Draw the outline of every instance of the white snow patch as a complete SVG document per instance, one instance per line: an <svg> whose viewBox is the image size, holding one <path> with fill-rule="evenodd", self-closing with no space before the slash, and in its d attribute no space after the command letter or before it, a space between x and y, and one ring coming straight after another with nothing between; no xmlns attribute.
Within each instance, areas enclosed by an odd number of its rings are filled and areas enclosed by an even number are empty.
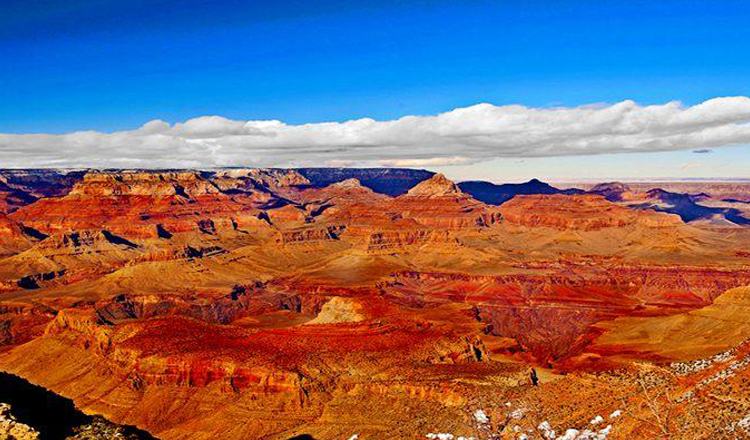
<svg viewBox="0 0 750 440"><path fill-rule="evenodd" d="M473 416L477 423L482 424L488 424L490 421L489 416L481 409L479 409L474 412Z"/></svg>

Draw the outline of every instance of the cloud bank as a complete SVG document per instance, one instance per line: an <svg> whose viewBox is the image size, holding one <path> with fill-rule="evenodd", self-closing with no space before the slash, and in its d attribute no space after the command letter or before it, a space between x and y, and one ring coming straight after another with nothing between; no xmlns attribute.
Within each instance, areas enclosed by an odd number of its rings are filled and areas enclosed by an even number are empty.
<svg viewBox="0 0 750 440"><path fill-rule="evenodd" d="M682 150L705 150L750 143L750 97L719 97L688 108L675 101L663 105L641 106L630 100L610 105L552 108L531 108L517 105L499 106L480 104L432 116L409 116L389 121L376 121L368 118L336 123L289 125L277 120L257 121L238 121L216 116L201 117L172 125L160 120L152 120L135 130L110 133L84 131L58 135L42 134L0 134L1 167L99 167L126 168L248 166L334 166L338 165L401 166L430 166L463 165L495 158L543 157Z"/></svg>

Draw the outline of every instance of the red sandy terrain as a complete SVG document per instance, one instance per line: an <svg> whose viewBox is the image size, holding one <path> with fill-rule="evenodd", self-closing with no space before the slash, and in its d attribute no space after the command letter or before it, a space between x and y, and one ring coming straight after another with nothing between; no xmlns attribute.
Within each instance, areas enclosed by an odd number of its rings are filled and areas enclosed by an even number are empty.
<svg viewBox="0 0 750 440"><path fill-rule="evenodd" d="M482 203L440 174L391 195L380 194L351 177L326 185L315 184L323 172L284 170L237 169L216 171L92 171L84 174L0 172L0 236L0 367L73 399L81 409L145 429L161 439L287 439L306 433L320 439L421 439L430 433L480 438L544 437L543 420L562 437L567 428L597 431L612 423L608 438L733 438L750 412L748 344L750 337L750 228L743 223L742 203L706 195L683 202L680 194L613 186L593 188L591 193L515 194L498 206ZM589 420L618 410L625 413L594 429ZM672 412L670 421L654 416L653 401ZM535 368L542 384L533 387L528 378L529 368ZM372 180L374 170L363 170L361 178Z"/></svg>

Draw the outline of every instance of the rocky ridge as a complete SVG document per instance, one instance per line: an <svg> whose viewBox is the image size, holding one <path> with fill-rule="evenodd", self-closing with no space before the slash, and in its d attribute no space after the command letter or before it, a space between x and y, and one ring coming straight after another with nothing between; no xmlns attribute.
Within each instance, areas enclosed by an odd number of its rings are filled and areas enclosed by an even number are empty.
<svg viewBox="0 0 750 440"><path fill-rule="evenodd" d="M750 237L742 227L728 231L686 222L679 215L628 205L630 194L615 202L597 194L516 194L498 207L482 202L444 176L430 174L395 197L372 190L374 176L416 178L424 173L314 171L236 169L197 171L108 171L83 174L66 192L32 202L7 215L0 243L0 366L74 399L82 407L121 423L140 426L165 439L255 438L283 440L307 433L322 438L414 438L430 432L468 432L467 408L494 406L499 415L505 402L540 401L549 406L552 428L587 425L567 400L552 402L528 383L528 367L539 370L545 392L566 395L592 387L591 403L598 409L612 411L614 394L601 384L591 385L591 375L606 371L629 372L641 362L660 367L726 350L743 337L745 326L710 326L713 307L742 314L731 289L750 284L750 261L745 253ZM711 343L693 344L664 336L706 327L716 330ZM623 378L623 388L633 392L638 382Z"/></svg>

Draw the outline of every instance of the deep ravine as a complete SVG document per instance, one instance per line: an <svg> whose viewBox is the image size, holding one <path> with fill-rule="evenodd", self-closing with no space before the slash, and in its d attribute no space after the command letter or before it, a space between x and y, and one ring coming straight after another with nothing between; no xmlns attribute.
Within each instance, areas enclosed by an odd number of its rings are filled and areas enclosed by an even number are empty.
<svg viewBox="0 0 750 440"><path fill-rule="evenodd" d="M42 387L35 385L20 377L12 374L0 372L0 403L10 404L11 413L18 423L30 426L39 433L39 440L91 439L107 440L112 439L141 440L158 440L147 432L131 426L118 425L108 421L102 417L88 415L76 408L72 400L66 398L56 394Z"/></svg>

